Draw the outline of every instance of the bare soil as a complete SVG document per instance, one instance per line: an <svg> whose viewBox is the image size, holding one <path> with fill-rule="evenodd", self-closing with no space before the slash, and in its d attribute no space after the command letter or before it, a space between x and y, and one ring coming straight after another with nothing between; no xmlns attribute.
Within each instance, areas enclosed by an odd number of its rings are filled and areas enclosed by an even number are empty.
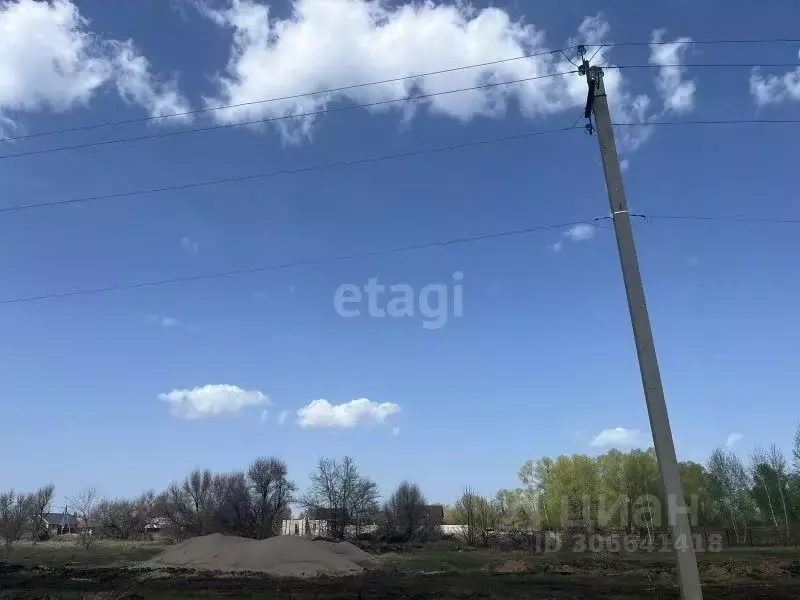
<svg viewBox="0 0 800 600"><path fill-rule="evenodd" d="M376 567L355 575L340 577L276 578L263 573L202 571L161 566L156 569L143 569L131 562L129 567L70 565L47 566L46 560L41 565L0 563L0 600L60 599L65 600L163 600L198 598L245 598L269 600L447 600L597 600L680 599L675 582L674 563L666 556L600 556L566 554L537 556L481 551L467 552L444 548L427 547L386 554ZM800 596L800 553L785 552L776 557L755 552L750 554L722 555L700 558L705 600L797 600Z"/></svg>

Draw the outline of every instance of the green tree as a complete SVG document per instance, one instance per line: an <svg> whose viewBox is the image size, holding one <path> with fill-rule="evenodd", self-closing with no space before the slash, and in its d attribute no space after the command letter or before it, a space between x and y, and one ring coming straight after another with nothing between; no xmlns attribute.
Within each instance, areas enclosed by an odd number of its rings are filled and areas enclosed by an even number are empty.
<svg viewBox="0 0 800 600"><path fill-rule="evenodd" d="M549 484L549 478L553 468L554 461L550 457L546 457L536 460L530 460L525 463L519 471L518 476L529 499L533 506L534 517L541 516L541 522L545 528L552 526L551 516L548 511L545 502L545 493Z"/></svg>
<svg viewBox="0 0 800 600"><path fill-rule="evenodd" d="M679 463L679 470L686 503L692 512L692 523L704 526L715 524L717 517L715 506L711 493L709 477L703 465L689 461Z"/></svg>
<svg viewBox="0 0 800 600"><path fill-rule="evenodd" d="M751 494L752 481L741 460L733 452L720 449L715 449L709 459L707 467L712 484L711 489L716 500L722 505L729 516L730 523L738 539L744 540L743 533L750 522L754 520L757 508Z"/></svg>

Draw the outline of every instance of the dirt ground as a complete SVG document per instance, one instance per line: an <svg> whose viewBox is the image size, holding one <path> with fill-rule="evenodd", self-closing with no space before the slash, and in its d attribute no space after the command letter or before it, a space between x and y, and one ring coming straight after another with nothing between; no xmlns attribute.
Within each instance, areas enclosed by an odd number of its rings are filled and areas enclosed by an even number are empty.
<svg viewBox="0 0 800 600"><path fill-rule="evenodd" d="M211 598L240 598L286 600L478 599L507 600L589 600L678 599L680 595L675 583L674 562L669 554L630 555L577 554L567 553L539 555L458 549L444 544L390 551L380 556L377 569L356 577L303 579L273 579L262 575L211 573L174 569L144 570L136 565L159 551L158 545L121 545L96 547L90 553L73 547L16 548L8 561L0 564L0 599L121 600ZM762 599L800 599L800 550L771 551L740 551L700 555L705 600Z"/></svg>

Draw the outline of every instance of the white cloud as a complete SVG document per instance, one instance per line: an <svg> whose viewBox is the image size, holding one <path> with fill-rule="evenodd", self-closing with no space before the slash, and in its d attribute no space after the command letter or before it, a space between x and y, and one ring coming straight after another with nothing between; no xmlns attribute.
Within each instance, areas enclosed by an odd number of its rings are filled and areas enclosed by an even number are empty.
<svg viewBox="0 0 800 600"><path fill-rule="evenodd" d="M623 172L627 171L630 165L629 160L627 159L622 159L620 162L620 167Z"/></svg>
<svg viewBox="0 0 800 600"><path fill-rule="evenodd" d="M286 421L290 414L290 410L283 410L279 413L278 420L279 425L283 425Z"/></svg>
<svg viewBox="0 0 800 600"><path fill-rule="evenodd" d="M260 418L261 422L265 422L268 418L268 411L265 409L263 409L260 414Z"/></svg>
<svg viewBox="0 0 800 600"><path fill-rule="evenodd" d="M212 113L221 122L276 118L322 110L337 101L371 103L575 70L563 56L551 54L424 77L417 74L547 51L544 31L511 16L500 7L477 9L462 0L450 3L416 2L397 4L364 0L293 0L290 14L283 18L273 13L269 5L251 0L227 0L222 8L201 2L202 13L219 25L234 32L227 68L216 77L217 93L205 101L211 106L234 104L319 91L319 95L241 106ZM437 96L415 101L370 107L371 112L396 111L408 120L420 108L466 122L476 116L500 117L512 100L526 117L545 116L577 109L585 104L587 82L575 73L568 75ZM647 95L632 96L625 91L620 70L608 70L605 81L615 112L627 121L643 122L643 110L650 104ZM311 137L318 116L305 116L273 122L285 139L295 143ZM611 28L601 17L587 17L580 25L575 39L588 43L603 41ZM324 90L399 77L403 80L331 92ZM610 64L605 47L595 57L599 63ZM630 131L623 135L636 140L642 134Z"/></svg>
<svg viewBox="0 0 800 600"><path fill-rule="evenodd" d="M641 431L633 429L628 429L621 427L617 427L612 429L606 429L602 431L591 440L591 445L597 447L614 447L618 448L642 446L647 442Z"/></svg>
<svg viewBox="0 0 800 600"><path fill-rule="evenodd" d="M582 224L578 224L572 227L563 233L564 237L575 242L591 239L595 234L595 226L583 223Z"/></svg>
<svg viewBox="0 0 800 600"><path fill-rule="evenodd" d="M85 105L107 85L113 85L124 100L141 105L153 116L189 110L173 82L163 83L152 76L148 60L139 54L132 42L105 39L89 31L89 22L70 0L53 0L49 2L19 0L0 4L0 116L6 126L14 126L15 112L44 110L65 111L76 106Z"/></svg>
<svg viewBox="0 0 800 600"><path fill-rule="evenodd" d="M760 106L778 103L789 100L800 100L800 67L799 67L780 76L772 75L768 75L765 79L758 68L753 69L750 76L750 92L756 102ZM797 56L800 58L800 51Z"/></svg>
<svg viewBox="0 0 800 600"><path fill-rule="evenodd" d="M726 442L726 447L731 448L743 439L743 434L739 433L732 433L728 435Z"/></svg>
<svg viewBox="0 0 800 600"><path fill-rule="evenodd" d="M394 436L398 436L400 433L400 427L398 426L394 426L396 427L392 428L392 433Z"/></svg>
<svg viewBox="0 0 800 600"><path fill-rule="evenodd" d="M200 248L198 242L186 236L185 236L180 239L181 248L187 253L195 255L199 253Z"/></svg>
<svg viewBox="0 0 800 600"><path fill-rule="evenodd" d="M657 30L652 33L652 43L650 47L650 63L660 66L656 81L656 88L664 104L663 114L671 113L682 114L693 111L696 89L696 81L684 79L686 69L681 66L687 50L691 47L692 39L688 37L677 38L673 43L663 43L665 30Z"/></svg>
<svg viewBox="0 0 800 600"><path fill-rule="evenodd" d="M168 328L180 326L183 323L177 318L164 315L156 314L147 315L147 320L152 323L159 325L163 327Z"/></svg>
<svg viewBox="0 0 800 600"><path fill-rule="evenodd" d="M351 428L359 426L381 423L391 416L399 412L400 408L396 403L377 403L364 398L360 398L338 405L334 405L323 399L315 400L297 411L298 422L302 427L311 428Z"/></svg>
<svg viewBox="0 0 800 600"><path fill-rule="evenodd" d="M243 408L250 406L267 406L271 403L266 395L257 390L249 391L234 385L218 384L220 385L208 385L191 389L176 389L166 393L159 394L159 399L169 403L171 412L174 416L189 419L195 419L220 416L227 414L235 414Z"/></svg>
<svg viewBox="0 0 800 600"><path fill-rule="evenodd" d="M564 248L564 240L575 243L588 240L594 237L595 233L595 226L588 224L582 223L571 227L562 233L562 238L554 243L549 245L549 249L557 254Z"/></svg>

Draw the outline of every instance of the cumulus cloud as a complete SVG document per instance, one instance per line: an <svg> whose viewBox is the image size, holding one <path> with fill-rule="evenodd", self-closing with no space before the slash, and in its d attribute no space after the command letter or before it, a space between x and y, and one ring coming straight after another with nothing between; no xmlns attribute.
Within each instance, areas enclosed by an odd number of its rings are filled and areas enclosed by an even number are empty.
<svg viewBox="0 0 800 600"><path fill-rule="evenodd" d="M201 2L202 13L219 25L232 31L233 37L228 64L215 80L219 91L206 104L216 106L315 92L319 94L214 111L213 116L223 122L276 118L323 110L336 100L366 104L575 70L563 56L551 54L422 77L422 73L549 51L543 31L497 7L476 9L465 2L440 3L426 2L388 3L363 0L293 0L289 16L277 17L266 3L249 0L228 0L222 8ZM551 115L583 106L586 96L586 81L576 74L565 75L369 108L372 112L397 111L408 120L420 108L463 121L478 117L502 116L512 100L526 117ZM608 70L605 80L615 113L628 122L642 122L650 98L628 94L619 70ZM298 142L310 137L318 116L306 116L273 122L287 141ZM573 42L597 43L606 40L610 27L600 16L585 18ZM399 81L329 92L325 90L397 77ZM595 57L599 63L610 64L605 47ZM637 143L641 134L631 131L623 135Z"/></svg>
<svg viewBox="0 0 800 600"><path fill-rule="evenodd" d="M396 403L377 403L365 398L358 398L342 404L334 405L323 399L315 400L297 411L298 423L304 428L349 428L382 423L392 416L399 412L400 408Z"/></svg>
<svg viewBox="0 0 800 600"><path fill-rule="evenodd" d="M265 394L256 390L248 391L234 385L218 384L188 389L176 389L166 393L159 394L159 399L168 403L170 407L171 414L179 418L192 419L215 417L237 413L243 408L255 406L266 406L270 404L269 399Z"/></svg>
<svg viewBox="0 0 800 600"><path fill-rule="evenodd" d="M743 439L743 434L739 433L732 433L728 435L726 442L726 447L731 448Z"/></svg>
<svg viewBox="0 0 800 600"><path fill-rule="evenodd" d="M562 238L549 246L550 250L557 253L563 249L564 245L564 241L577 242L588 240L594 237L595 233L595 227L589 224L581 223L571 227L562 233Z"/></svg>
<svg viewBox="0 0 800 600"><path fill-rule="evenodd" d="M778 103L791 100L800 101L800 67L795 69L779 76L774 75L762 76L760 69L756 68L751 72L750 81L750 92L758 106ZM800 57L800 51L797 56Z"/></svg>
<svg viewBox="0 0 800 600"><path fill-rule="evenodd" d="M189 254L198 255L200 248L198 242L186 236L183 236L180 241L181 247L183 251Z"/></svg>
<svg viewBox="0 0 800 600"><path fill-rule="evenodd" d="M595 228L593 225L585 224L577 224L564 232L563 236L572 241L582 241L590 239L595 235Z"/></svg>
<svg viewBox="0 0 800 600"><path fill-rule="evenodd" d="M660 67L656 79L656 88L664 104L663 114L673 113L682 114L692 111L694 107L696 88L696 81L684 79L686 69L682 66L686 52L691 47L692 39L688 37L681 37L670 43L663 43L665 30L655 30L652 35L652 43L650 47L650 63Z"/></svg>
<svg viewBox="0 0 800 600"><path fill-rule="evenodd" d="M621 427L617 427L612 429L605 429L592 439L591 445L595 447L614 448L620 448L641 446L645 444L646 440L641 431L634 429L628 429Z"/></svg>
<svg viewBox="0 0 800 600"><path fill-rule="evenodd" d="M188 106L173 82L163 82L152 75L148 60L139 53L131 41L103 39L90 31L89 22L71 0L53 0L49 2L18 0L0 4L0 101L0 116L7 127L15 125L16 113L44 110L63 111L86 104L106 86L113 86L124 100L142 106L153 116L188 110Z"/></svg>
<svg viewBox="0 0 800 600"><path fill-rule="evenodd" d="M157 314L151 314L147 316L147 320L152 323L159 325L166 328L177 327L183 323L179 319L170 316Z"/></svg>

